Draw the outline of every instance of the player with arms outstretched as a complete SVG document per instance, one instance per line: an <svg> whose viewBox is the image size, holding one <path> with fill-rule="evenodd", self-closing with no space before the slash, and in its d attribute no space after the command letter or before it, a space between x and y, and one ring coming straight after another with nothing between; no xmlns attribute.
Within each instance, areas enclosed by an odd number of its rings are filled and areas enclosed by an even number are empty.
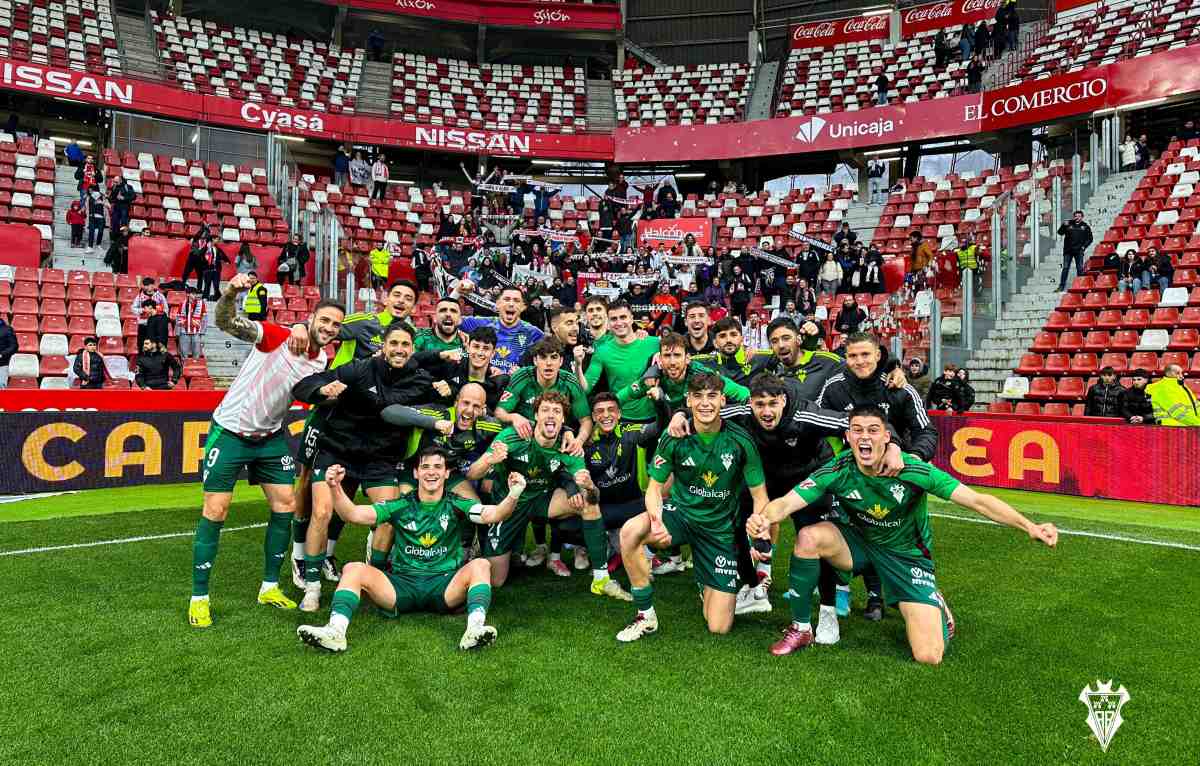
<svg viewBox="0 0 1200 766"><path fill-rule="evenodd" d="M238 294L251 286L246 275L236 275L230 282L215 308L216 326L233 336L254 344L237 377L213 414L212 425L204 448L203 481L204 494L203 509L193 540L192 596L188 612L189 624L197 628L210 627L209 583L218 549L220 532L229 510L233 489L244 467L261 486L271 508L264 546L264 572L258 602L279 608L294 609L297 605L278 588L278 571L287 548L294 505L293 484L296 469L283 428L283 420L291 404L291 387L301 379L324 369L327 358L322 348L338 336L345 310L330 300L317 305L297 348L289 348L290 330L271 323L253 321L237 314Z"/></svg>
<svg viewBox="0 0 1200 766"><path fill-rule="evenodd" d="M770 652L781 657L813 643L810 594L817 583L820 558L830 562L844 577L873 564L883 581L883 591L903 616L913 657L917 662L935 665L941 662L949 635L947 611L936 584L927 501L928 494L956 503L1003 525L1019 529L1048 546L1056 545L1058 533L1053 524L1035 524L1000 499L970 489L948 474L911 455L903 454L905 466L894 479L882 475L886 448L890 440L883 411L868 406L851 411L846 436L852 453L841 455L818 470L788 494L773 501L747 521L747 532L752 538L769 539L769 527L827 494L837 499L850 521L821 522L798 530L788 580L796 596L790 600L794 620Z"/></svg>
<svg viewBox="0 0 1200 766"><path fill-rule="evenodd" d="M445 449L430 446L420 453L415 473L417 489L394 500L359 506L340 488L345 469L333 465L324 473L337 513L351 523L367 525L389 524L395 529L390 572L359 562L346 564L334 595L329 623L324 626L301 625L296 633L304 643L332 652L346 651L346 629L364 593L389 616L420 611L447 613L467 604L467 627L458 646L464 650L485 647L496 640L496 628L486 625L486 612L491 603L490 563L481 557L464 564L461 526L466 523L499 523L511 515L525 487L524 477L515 472L508 476L509 494L499 506L485 506L445 491L445 483L450 473Z"/></svg>
<svg viewBox="0 0 1200 766"><path fill-rule="evenodd" d="M718 374L704 373L692 376L688 383L687 404L693 418L695 432L683 438L663 435L649 470L649 480L645 495L646 511L624 524L621 533L622 558L631 583L631 591L638 611L633 621L616 635L619 641L630 642L657 631L658 623L654 608L649 563L641 550L646 543L659 548L687 544L692 547L695 579L702 589L703 613L710 633L728 633L732 626L739 582L735 536L744 532L735 528L734 521L743 487L749 489L756 513L761 513L768 501L759 453L745 430L721 420L720 412L725 403L723 379ZM674 480L665 503L663 496L664 485L671 476Z"/></svg>

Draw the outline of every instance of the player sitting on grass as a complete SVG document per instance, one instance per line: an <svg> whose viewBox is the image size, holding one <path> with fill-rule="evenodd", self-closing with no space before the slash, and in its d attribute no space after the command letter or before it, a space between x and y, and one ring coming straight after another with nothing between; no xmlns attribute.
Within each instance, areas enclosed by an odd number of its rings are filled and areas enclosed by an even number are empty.
<svg viewBox="0 0 1200 766"><path fill-rule="evenodd" d="M630 601L630 595L610 578L607 568L607 540L599 504L600 497L582 459L562 451L562 429L569 404L568 397L557 391L546 391L532 403L535 420L532 437L523 439L513 427L507 427L496 437L491 446L467 471L468 480L479 481L498 469L501 475L514 472L521 473L527 479L528 491L510 521L489 525L481 541L481 555L492 560L492 584L498 588L507 580L512 553L524 544L526 528L531 518L556 519L579 515L582 519L582 531L593 569L592 593Z"/></svg>
<svg viewBox="0 0 1200 766"><path fill-rule="evenodd" d="M756 513L761 513L768 501L759 454L744 430L721 420L720 412L725 403L724 383L720 375L706 373L693 376L688 383L687 404L692 414L695 433L683 438L663 435L649 471L649 481L645 495L646 511L627 522L621 530L621 553L638 611L633 621L616 636L624 643L657 631L658 623L654 609L649 563L641 550L646 543L660 548L687 543L692 547L695 579L702 590L703 612L710 633L727 633L732 627L739 584L735 535L743 533L733 525L741 491L748 486ZM663 499L663 487L671 476L674 480L666 503Z"/></svg>
<svg viewBox="0 0 1200 766"><path fill-rule="evenodd" d="M465 565L460 526L471 522L497 524L510 517L525 487L524 477L514 472L508 476L509 494L499 506L484 506L444 491L449 472L446 450L434 446L421 451L415 473L417 489L396 499L370 505L356 505L340 486L346 471L339 465L329 467L324 474L337 513L350 523L369 525L389 523L395 530L390 573L358 561L346 564L334 595L329 623L323 626L301 625L296 631L302 642L334 653L347 649L346 630L364 592L388 616L419 611L447 613L467 604L467 627L458 645L462 650L481 648L495 641L496 629L484 623L491 600L491 568L487 559L478 558Z"/></svg>
<svg viewBox="0 0 1200 766"><path fill-rule="evenodd" d="M894 479L882 476L885 453L890 437L883 412L870 406L851 411L846 436L853 452L839 456L818 470L788 494L773 501L749 518L746 531L753 538L768 539L771 525L815 502L827 493L838 501L850 521L822 522L798 529L788 580L796 596L790 600L793 621L780 640L771 646L771 654L784 656L812 644L810 595L818 580L820 558L830 562L846 578L871 563L879 573L889 602L899 605L914 660L926 664L940 664L949 634L949 614L937 590L932 552L932 538L927 507L927 492L975 511L999 523L1025 531L1033 539L1054 547L1059 534L1053 524L1035 524L998 498L971 490L949 475L910 454L903 455L906 466Z"/></svg>
<svg viewBox="0 0 1200 766"><path fill-rule="evenodd" d="M216 326L233 336L254 344L238 375L213 414L213 423L204 448L203 479L203 508L193 541L192 598L188 609L189 624L200 629L210 627L209 583L219 544L220 531L227 516L235 485L244 466L252 480L259 482L271 508L264 546L264 573L258 603L293 610L297 605L278 588L278 571L287 547L294 504L292 485L296 469L283 428L283 420L291 404L291 388L299 380L326 367L323 347L337 337L345 311L332 301L319 302L308 324L300 346L289 348L289 330L274 324L254 321L237 314L237 295L250 287L247 275L236 275L230 282L215 308Z"/></svg>

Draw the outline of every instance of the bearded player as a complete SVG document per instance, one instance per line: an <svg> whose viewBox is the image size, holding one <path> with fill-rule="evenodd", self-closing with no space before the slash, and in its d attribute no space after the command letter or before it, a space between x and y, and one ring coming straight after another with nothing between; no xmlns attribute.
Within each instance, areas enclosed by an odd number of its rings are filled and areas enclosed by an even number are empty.
<svg viewBox="0 0 1200 766"><path fill-rule="evenodd" d="M220 533L229 510L234 487L243 469L261 486L271 508L264 545L264 573L257 602L283 609L295 609L297 604L283 594L278 585L278 572L287 548L294 505L293 484L296 469L283 428L283 420L291 404L291 387L305 377L324 369L327 359L322 348L338 336L345 311L333 301L320 301L308 323L306 350L297 354L288 348L289 330L274 324L254 321L237 314L237 295L251 286L247 275L236 275L230 282L215 308L216 326L233 336L254 344L238 375L213 414L213 421L204 450L203 480L204 495L203 508L193 541L192 596L188 612L189 624L197 628L210 627L209 583L218 549Z"/></svg>

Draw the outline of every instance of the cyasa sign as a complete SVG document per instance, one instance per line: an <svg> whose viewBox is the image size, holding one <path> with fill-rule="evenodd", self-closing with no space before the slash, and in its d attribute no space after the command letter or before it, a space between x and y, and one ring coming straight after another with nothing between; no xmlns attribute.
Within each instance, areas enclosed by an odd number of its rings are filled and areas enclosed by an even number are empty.
<svg viewBox="0 0 1200 766"><path fill-rule="evenodd" d="M791 29L791 49L832 47L841 43L888 38L890 33L890 13L867 17L859 16L798 25Z"/></svg>
<svg viewBox="0 0 1200 766"><path fill-rule="evenodd" d="M712 227L709 218L691 217L671 219L639 220L637 230L637 241L640 246L656 248L661 245L669 249L680 245L689 233L693 236L698 246L706 247L712 244Z"/></svg>
<svg viewBox="0 0 1200 766"><path fill-rule="evenodd" d="M960 27L965 24L993 18L1002 0L948 0L944 2L937 2L913 7L901 13L901 35L906 38L917 33L947 27Z"/></svg>

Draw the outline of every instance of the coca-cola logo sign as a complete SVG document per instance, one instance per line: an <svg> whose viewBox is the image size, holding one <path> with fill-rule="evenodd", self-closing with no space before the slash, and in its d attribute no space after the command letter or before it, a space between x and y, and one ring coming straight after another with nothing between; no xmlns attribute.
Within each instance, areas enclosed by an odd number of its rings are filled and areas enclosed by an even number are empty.
<svg viewBox="0 0 1200 766"><path fill-rule="evenodd" d="M571 21L571 16L564 11L555 9L553 10L545 9L541 9L533 13L534 20L536 24L541 25L556 23L565 23Z"/></svg>
<svg viewBox="0 0 1200 766"><path fill-rule="evenodd" d="M902 34L907 35L912 33L946 27L958 26L993 17L1003 0L952 0L945 2L940 2L917 6L905 11L902 16Z"/></svg>
<svg viewBox="0 0 1200 766"><path fill-rule="evenodd" d="M890 24L890 13L870 16L859 16L800 25L792 29L792 48L813 47L827 47L846 42L885 38L889 34Z"/></svg>

